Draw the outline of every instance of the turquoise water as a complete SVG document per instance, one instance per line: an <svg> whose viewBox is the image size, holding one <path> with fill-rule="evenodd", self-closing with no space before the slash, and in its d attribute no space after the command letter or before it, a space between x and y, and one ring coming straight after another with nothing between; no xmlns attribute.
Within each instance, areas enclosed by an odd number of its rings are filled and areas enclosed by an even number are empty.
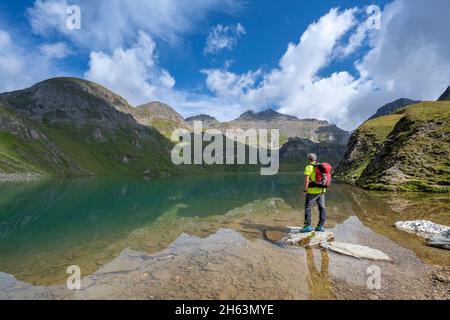
<svg viewBox="0 0 450 320"><path fill-rule="evenodd" d="M36 284L51 284L61 282L66 277L65 266L79 263L89 274L118 255L121 250L129 247L149 251L161 249L183 231L183 225L200 226L198 231L207 236L211 225L211 232L217 228L217 221L212 222L211 217L222 216L231 210L256 200L277 197L282 199L298 213L288 217L293 224L301 224L303 199L300 195L302 176L289 174L272 177L248 175L174 177L162 179L148 180L140 178L79 178L38 182L0 184L0 271L12 274L21 280ZM348 216L357 215L365 223L373 226L374 230L382 229L383 224L392 224L398 214L398 204L391 205L390 200L401 200L406 209L402 218L424 218L423 201L429 197L427 216L442 224L448 222L448 199L436 199L436 195L408 196L394 196L387 194L366 192L354 187L334 185L327 196L330 223L339 223ZM245 218L251 221L251 215ZM159 240L165 237L166 242Z"/></svg>

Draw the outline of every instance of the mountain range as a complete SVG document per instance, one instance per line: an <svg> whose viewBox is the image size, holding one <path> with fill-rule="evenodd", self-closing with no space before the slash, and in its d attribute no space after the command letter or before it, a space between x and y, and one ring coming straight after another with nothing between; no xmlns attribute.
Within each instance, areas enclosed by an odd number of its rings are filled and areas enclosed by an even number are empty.
<svg viewBox="0 0 450 320"><path fill-rule="evenodd" d="M95 83L75 78L55 78L38 83L27 89L0 94L0 180L32 179L41 176L137 175L200 174L220 170L214 167L194 166L174 166L170 159L170 152L173 146L170 137L173 130L179 128L191 130L193 121L198 120L206 121L208 127L220 129L235 128L247 129L249 128L280 129L283 144L281 158L286 160L286 169L297 170L304 164L304 159L307 153L321 150L330 156L329 161L337 164L344 154L349 133L325 121L309 119L302 120L292 116L281 114L271 109L261 112L247 111L236 120L222 123L207 115L201 115L185 119L171 107L161 102L155 102L135 107L131 106L124 98Z"/></svg>

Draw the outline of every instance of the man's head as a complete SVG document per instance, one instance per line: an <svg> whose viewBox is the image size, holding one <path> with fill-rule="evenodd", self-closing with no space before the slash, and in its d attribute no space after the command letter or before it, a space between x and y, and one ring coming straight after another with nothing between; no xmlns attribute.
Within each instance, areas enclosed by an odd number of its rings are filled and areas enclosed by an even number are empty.
<svg viewBox="0 0 450 320"><path fill-rule="evenodd" d="M309 163L313 163L317 161L317 155L313 153L311 153L307 155L307 160L308 158Z"/></svg>

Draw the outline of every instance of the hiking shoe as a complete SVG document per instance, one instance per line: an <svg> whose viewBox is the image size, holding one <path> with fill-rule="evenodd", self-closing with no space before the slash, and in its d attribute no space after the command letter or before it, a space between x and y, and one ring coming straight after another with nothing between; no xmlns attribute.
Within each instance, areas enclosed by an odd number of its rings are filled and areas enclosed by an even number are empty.
<svg viewBox="0 0 450 320"><path fill-rule="evenodd" d="M325 232L325 230L324 226L319 226L315 228L315 231L318 232Z"/></svg>
<svg viewBox="0 0 450 320"><path fill-rule="evenodd" d="M310 226L304 226L300 231L300 233L309 233L314 231L314 229Z"/></svg>

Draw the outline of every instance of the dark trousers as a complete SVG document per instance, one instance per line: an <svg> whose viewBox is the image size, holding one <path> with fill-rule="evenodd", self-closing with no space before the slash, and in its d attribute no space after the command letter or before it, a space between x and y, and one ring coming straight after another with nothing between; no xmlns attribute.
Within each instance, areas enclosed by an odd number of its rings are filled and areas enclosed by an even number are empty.
<svg viewBox="0 0 450 320"><path fill-rule="evenodd" d="M321 226L325 226L326 218L325 197L325 193L315 195L311 194L307 194L306 196L305 207L305 225L309 225L310 226L312 222L311 223L312 208L315 202L317 202L319 211L319 225Z"/></svg>

